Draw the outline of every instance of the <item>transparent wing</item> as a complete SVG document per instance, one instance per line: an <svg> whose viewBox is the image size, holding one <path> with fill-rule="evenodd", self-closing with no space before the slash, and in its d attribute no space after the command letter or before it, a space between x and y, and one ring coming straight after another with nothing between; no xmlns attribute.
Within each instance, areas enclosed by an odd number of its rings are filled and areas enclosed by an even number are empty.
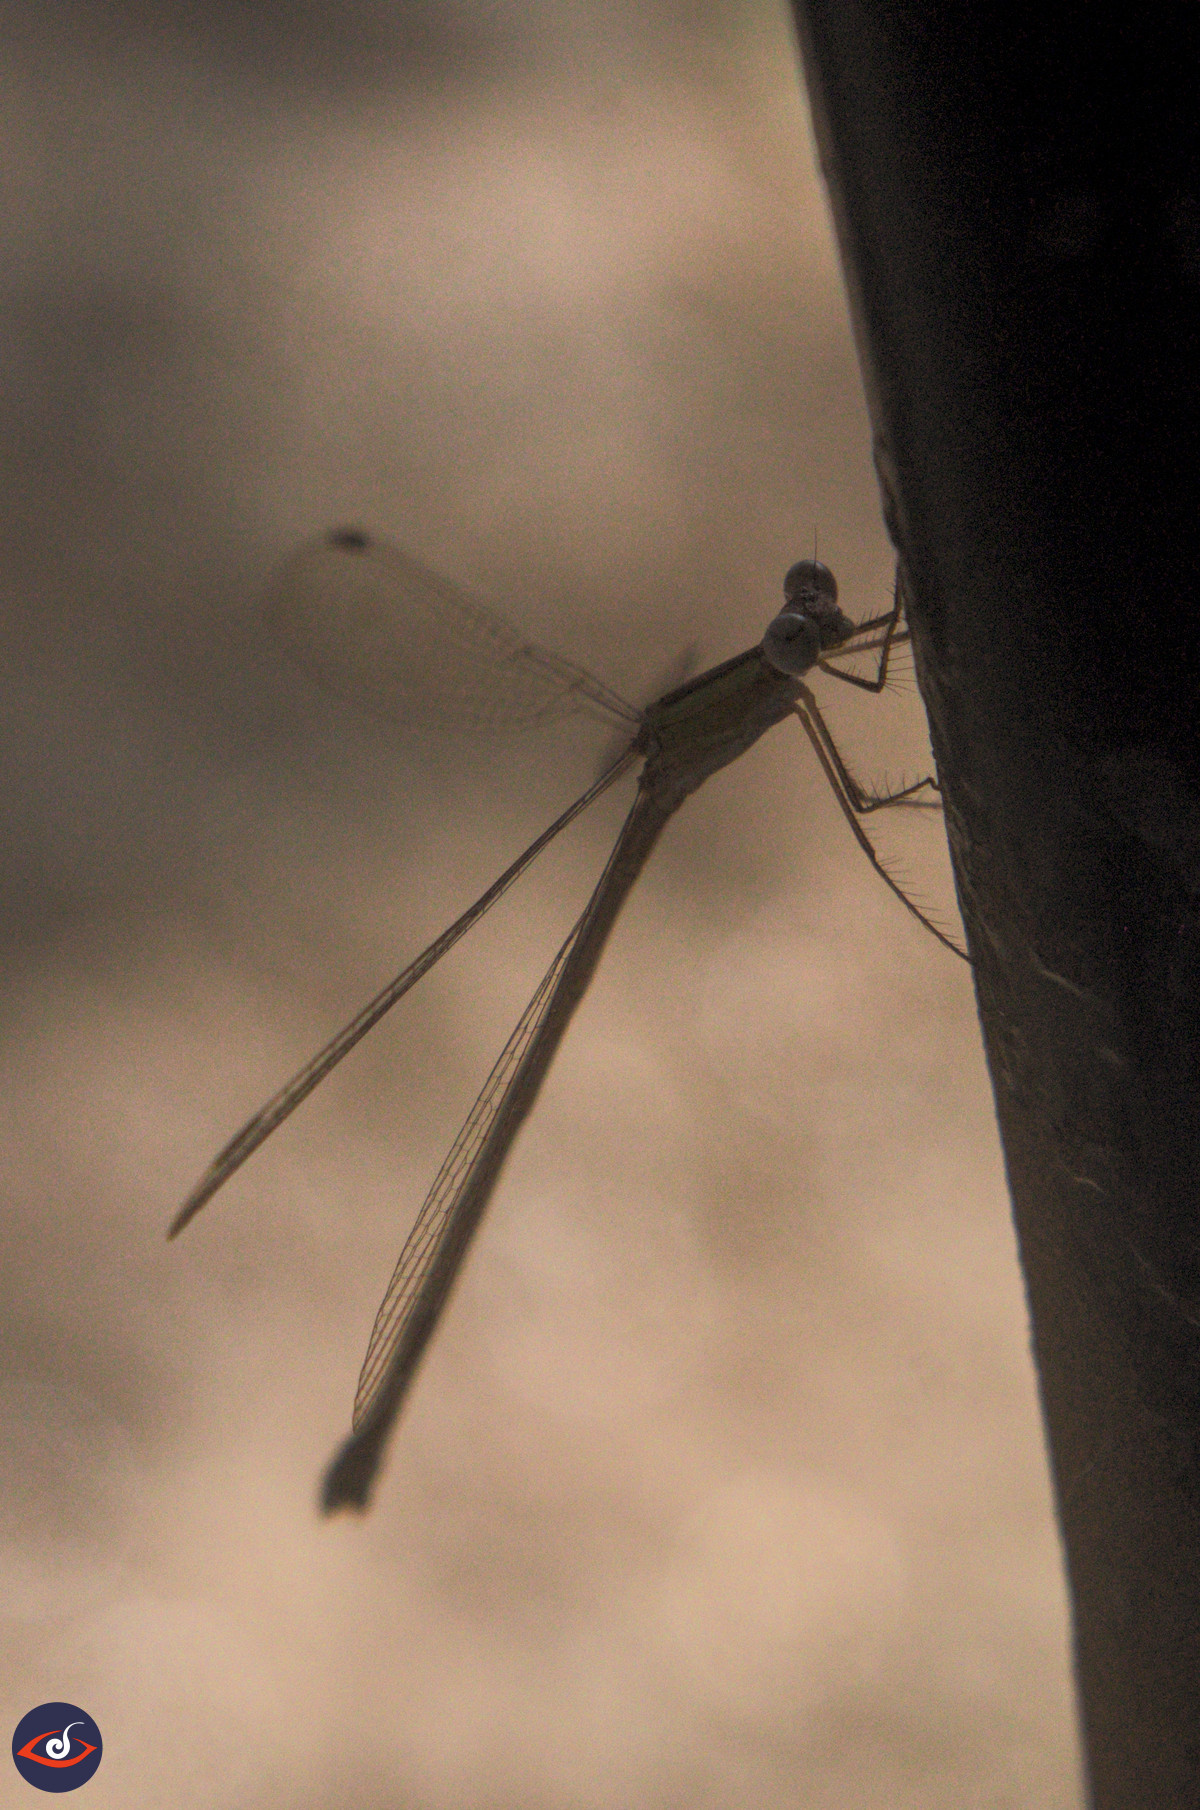
<svg viewBox="0 0 1200 1810"><path fill-rule="evenodd" d="M392 1427L522 1123L529 1114L576 1007L585 994L608 933L673 809L639 791L592 895L516 1026L439 1172L404 1247L375 1322L359 1382L351 1433L326 1471L321 1501L327 1513L344 1506L365 1507Z"/></svg>
<svg viewBox="0 0 1200 1810"><path fill-rule="evenodd" d="M423 1286L445 1248L456 1242L456 1209L472 1181L475 1162L505 1104L507 1090L527 1049L543 1023L555 987L587 916L584 912L564 942L510 1037L444 1161L406 1241L377 1315L358 1382L352 1424L356 1431L369 1419L386 1382L393 1389L397 1380L388 1376L392 1362L420 1305Z"/></svg>
<svg viewBox="0 0 1200 1810"><path fill-rule="evenodd" d="M483 895L377 995L265 1105L256 1113L215 1157L172 1221L167 1237L174 1238L217 1191L407 991L492 907L551 840L630 767L636 754L628 747L596 781L510 865Z"/></svg>
<svg viewBox="0 0 1200 1810"><path fill-rule="evenodd" d="M586 670L529 641L500 616L397 547L357 529L343 527L308 543L284 565L267 598L267 618L290 654L322 687L398 725L435 723L511 729L585 710L608 721L639 722L639 712Z"/></svg>

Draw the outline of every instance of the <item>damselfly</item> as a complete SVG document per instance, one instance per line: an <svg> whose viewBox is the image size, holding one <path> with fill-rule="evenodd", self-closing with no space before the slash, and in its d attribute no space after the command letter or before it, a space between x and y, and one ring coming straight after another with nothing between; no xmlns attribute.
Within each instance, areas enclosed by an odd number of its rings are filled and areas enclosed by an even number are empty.
<svg viewBox="0 0 1200 1810"><path fill-rule="evenodd" d="M592 785L537 838L477 901L354 1017L217 1155L175 1218L168 1235L174 1236L373 1026L506 891L554 836L640 761L637 795L590 898L516 1026L434 1181L405 1245L377 1316L360 1377L350 1434L325 1475L323 1507L366 1506L386 1441L520 1126L532 1108L567 1025L586 991L616 917L668 821L695 789L789 715L798 718L862 852L905 907L949 950L964 952L907 897L882 864L859 819L885 807L939 808L939 790L932 776L883 794L864 791L850 772L803 677L814 669L876 694L886 685L890 653L908 639L899 580L891 611L857 625L840 611L833 572L813 558L793 565L784 579L784 604L758 645L675 688L639 712L585 670L524 639L500 617L397 549L354 529L342 529L305 548L283 573L272 610L297 655L328 683L402 716L449 710L469 721L529 722L583 709L624 727L625 745ZM868 679L837 664L849 655L877 654L875 675Z"/></svg>

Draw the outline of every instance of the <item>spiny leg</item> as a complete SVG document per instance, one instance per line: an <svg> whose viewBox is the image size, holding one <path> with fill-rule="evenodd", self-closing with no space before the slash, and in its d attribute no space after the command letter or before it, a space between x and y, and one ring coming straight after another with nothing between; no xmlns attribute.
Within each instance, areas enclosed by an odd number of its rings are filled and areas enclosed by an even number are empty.
<svg viewBox="0 0 1200 1810"><path fill-rule="evenodd" d="M812 693L805 686L795 711L800 715L811 738L819 738L823 749L822 760L831 763L837 774L840 794L846 798L858 814L867 814L884 806L903 803L916 808L940 809L940 786L931 775L898 790L880 795L865 792L847 767ZM934 798L918 798L914 795L927 787L938 795Z"/></svg>
<svg viewBox="0 0 1200 1810"><path fill-rule="evenodd" d="M877 672L875 679L868 679L840 669L823 659L818 661L821 670L842 681L876 694L880 693L886 686L889 657L893 646L908 639L907 631L901 631L899 626L903 610L903 601L898 570L897 570L893 607L888 614L861 624L857 632L861 635L877 629L884 629Z"/></svg>
<svg viewBox="0 0 1200 1810"><path fill-rule="evenodd" d="M806 728L815 729L821 738L826 753L837 771L843 795L861 815L885 805L906 803L919 808L940 808L940 786L931 775L895 792L878 795L865 792L847 767L813 695L805 687L804 702L809 718ZM818 663L822 671L878 695L886 687L889 656L893 647L910 640L909 631L899 627L903 613L903 599L899 571L897 571L892 611L863 623L856 634L861 635L883 629L882 641L868 644L871 651L879 646L880 656L875 680L868 680L841 670L823 660ZM927 787L939 796L935 799L920 799L913 796Z"/></svg>
<svg viewBox="0 0 1200 1810"><path fill-rule="evenodd" d="M885 868L858 820L857 812L891 802L925 802L906 800L906 793L861 804L856 802L855 793L862 795L859 787L852 781L809 693L805 687L802 699L793 708L808 736L836 799L855 837L874 870L910 913L942 944L964 960L970 959L962 948L932 922L906 894ZM820 724L821 734L810 717L810 708ZM848 780L855 788L851 793L844 783ZM936 783L922 780L921 785Z"/></svg>

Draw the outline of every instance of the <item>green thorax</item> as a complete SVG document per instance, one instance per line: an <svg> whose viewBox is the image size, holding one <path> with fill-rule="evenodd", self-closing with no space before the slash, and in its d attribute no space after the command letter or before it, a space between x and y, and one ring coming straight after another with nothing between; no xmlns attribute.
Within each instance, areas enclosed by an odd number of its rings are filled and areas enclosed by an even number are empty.
<svg viewBox="0 0 1200 1810"><path fill-rule="evenodd" d="M765 732L792 712L794 702L804 689L801 679L775 671L756 647L713 668L650 705L635 744L646 760L640 784L673 810L709 776L740 756Z"/></svg>

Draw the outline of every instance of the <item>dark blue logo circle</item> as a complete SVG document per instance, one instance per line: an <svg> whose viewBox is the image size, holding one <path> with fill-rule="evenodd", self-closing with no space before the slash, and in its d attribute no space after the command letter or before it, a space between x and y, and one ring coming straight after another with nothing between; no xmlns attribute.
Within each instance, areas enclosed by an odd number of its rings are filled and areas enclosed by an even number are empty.
<svg viewBox="0 0 1200 1810"><path fill-rule="evenodd" d="M62 1792L70 1791L87 1782L96 1772L102 1757L102 1739L97 1724L76 1705L49 1701L40 1705L26 1714L17 1725L12 1741L13 1759L18 1771L27 1782L43 1791Z"/></svg>

